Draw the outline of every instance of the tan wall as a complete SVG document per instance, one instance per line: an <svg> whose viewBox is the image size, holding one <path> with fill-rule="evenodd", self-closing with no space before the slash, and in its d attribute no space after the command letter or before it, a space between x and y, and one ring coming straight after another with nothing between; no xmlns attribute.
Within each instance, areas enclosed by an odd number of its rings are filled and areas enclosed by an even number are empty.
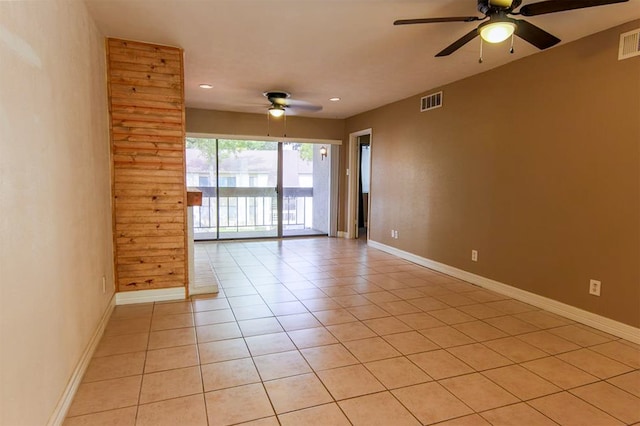
<svg viewBox="0 0 640 426"><path fill-rule="evenodd" d="M443 108L420 114L418 96L348 119L347 133L373 127L372 150L371 239L434 260L539 294L636 327L640 325L640 57L617 61L619 33L639 27L639 20L524 59L444 87ZM602 297L588 295L589 278L602 280ZM470 260L471 249L480 251L477 264ZM391 228L399 230L399 240L389 238ZM340 211L343 225L345 211Z"/></svg>
<svg viewBox="0 0 640 426"><path fill-rule="evenodd" d="M73 371L106 309L113 294L113 282L108 125L107 115L104 42L82 2L50 1L46 2L0 2L0 195L0 425L46 425ZM102 294L102 275L107 278L107 292Z"/></svg>
<svg viewBox="0 0 640 426"><path fill-rule="evenodd" d="M207 110L187 108L186 113L186 127L188 133L204 133L226 135L259 136L267 136L280 137L285 135L289 137L342 140L344 133L345 120L335 119L324 119L290 116L286 120L286 133L283 118L275 119L271 118L268 125L266 110L264 114L253 114Z"/></svg>

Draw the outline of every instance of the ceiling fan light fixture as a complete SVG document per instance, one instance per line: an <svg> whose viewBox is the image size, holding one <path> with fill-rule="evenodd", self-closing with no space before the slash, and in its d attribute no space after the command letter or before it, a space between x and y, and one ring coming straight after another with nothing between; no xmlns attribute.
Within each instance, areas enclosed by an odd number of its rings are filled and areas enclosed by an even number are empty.
<svg viewBox="0 0 640 426"><path fill-rule="evenodd" d="M285 110L283 106L277 104L273 104L268 110L269 113L272 117L277 118L281 117L285 114Z"/></svg>
<svg viewBox="0 0 640 426"><path fill-rule="evenodd" d="M498 21L494 20L481 25L478 30L483 40L490 43L499 43L511 37L514 32L516 28L515 23L508 21Z"/></svg>

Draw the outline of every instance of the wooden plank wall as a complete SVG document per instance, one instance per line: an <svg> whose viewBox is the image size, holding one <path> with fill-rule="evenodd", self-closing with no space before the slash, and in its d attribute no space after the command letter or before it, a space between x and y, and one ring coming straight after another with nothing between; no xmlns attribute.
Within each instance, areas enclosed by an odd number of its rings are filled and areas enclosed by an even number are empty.
<svg viewBox="0 0 640 426"><path fill-rule="evenodd" d="M111 130L112 176L115 263L117 292L187 286L187 255L185 161L185 148L183 54L182 49L116 39L107 39L109 105Z"/></svg>

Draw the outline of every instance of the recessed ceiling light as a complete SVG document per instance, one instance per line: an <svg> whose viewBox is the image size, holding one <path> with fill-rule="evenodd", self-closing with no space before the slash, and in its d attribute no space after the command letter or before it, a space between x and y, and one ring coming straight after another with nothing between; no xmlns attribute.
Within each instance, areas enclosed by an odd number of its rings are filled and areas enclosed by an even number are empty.
<svg viewBox="0 0 640 426"><path fill-rule="evenodd" d="M213 85L209 84L200 84L199 87L205 89L212 89L213 87Z"/></svg>
<svg viewBox="0 0 640 426"><path fill-rule="evenodd" d="M330 100L328 101L336 102L341 100L341 98L339 97L333 97L328 99Z"/></svg>

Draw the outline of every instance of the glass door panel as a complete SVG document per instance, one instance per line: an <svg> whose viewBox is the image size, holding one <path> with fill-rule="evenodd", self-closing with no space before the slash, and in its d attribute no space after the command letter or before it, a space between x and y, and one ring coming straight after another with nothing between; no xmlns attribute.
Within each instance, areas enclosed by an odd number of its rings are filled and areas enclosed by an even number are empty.
<svg viewBox="0 0 640 426"><path fill-rule="evenodd" d="M274 237L278 236L278 211L277 194L278 172L278 143L262 141L241 141L218 139L218 207L219 226L218 239Z"/></svg>
<svg viewBox="0 0 640 426"><path fill-rule="evenodd" d="M217 139L197 138L188 137L186 141L186 153L187 187L196 187L203 192L202 205L193 207L193 218L194 240L208 240L217 239L218 210L217 199Z"/></svg>
<svg viewBox="0 0 640 426"><path fill-rule="evenodd" d="M283 143L283 207L282 216L284 236L317 235L328 235L329 225L330 159L320 154L321 145L315 144L291 143Z"/></svg>

